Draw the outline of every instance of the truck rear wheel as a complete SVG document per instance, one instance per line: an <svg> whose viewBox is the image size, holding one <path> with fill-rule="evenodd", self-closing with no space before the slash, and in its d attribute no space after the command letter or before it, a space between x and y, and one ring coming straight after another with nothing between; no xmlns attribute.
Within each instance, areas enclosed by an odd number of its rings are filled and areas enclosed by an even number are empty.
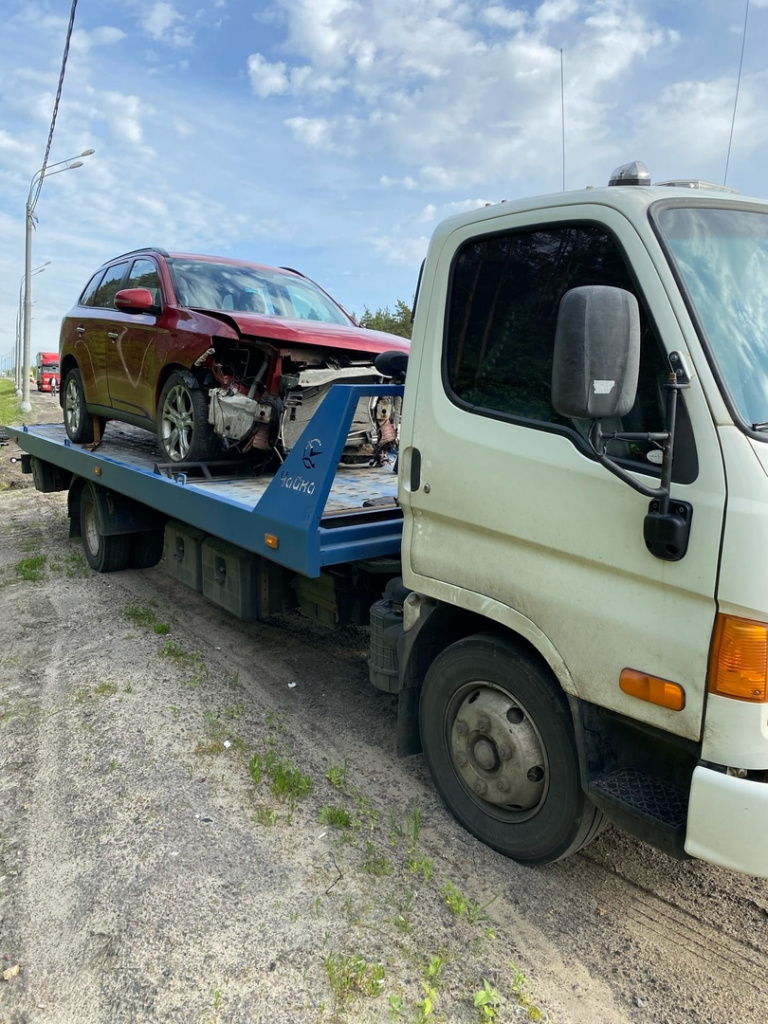
<svg viewBox="0 0 768 1024"><path fill-rule="evenodd" d="M157 564L162 556L164 547L164 529L158 529L140 532L130 535L130 542L129 567L137 569L151 568Z"/></svg>
<svg viewBox="0 0 768 1024"><path fill-rule="evenodd" d="M489 846L520 862L549 863L579 850L600 832L604 819L581 789L577 752L569 708L559 685L536 659L495 635L477 634L451 645L436 658L425 677L420 700L420 725L423 750L434 781L448 807L464 827Z"/></svg>
<svg viewBox="0 0 768 1024"><path fill-rule="evenodd" d="M129 561L131 534L103 535L100 529L96 495L91 485L85 485L80 498L80 530L85 557L91 568L100 573L118 571L127 567Z"/></svg>

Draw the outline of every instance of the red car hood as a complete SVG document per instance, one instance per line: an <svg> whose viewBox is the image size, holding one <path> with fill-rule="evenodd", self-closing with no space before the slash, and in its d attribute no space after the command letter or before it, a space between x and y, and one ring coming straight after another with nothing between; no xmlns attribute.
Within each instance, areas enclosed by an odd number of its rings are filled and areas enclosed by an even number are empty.
<svg viewBox="0 0 768 1024"><path fill-rule="evenodd" d="M281 343L309 345L332 349L336 348L374 354L395 349L408 352L411 346L408 339L365 328L313 321L282 318L256 314L236 312L222 314L217 311L200 310L207 315L235 323L242 334L272 340Z"/></svg>

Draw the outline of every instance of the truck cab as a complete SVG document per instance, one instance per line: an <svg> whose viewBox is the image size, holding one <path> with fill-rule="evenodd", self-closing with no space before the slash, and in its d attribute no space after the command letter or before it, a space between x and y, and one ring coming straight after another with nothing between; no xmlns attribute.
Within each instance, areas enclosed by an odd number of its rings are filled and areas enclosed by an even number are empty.
<svg viewBox="0 0 768 1024"><path fill-rule="evenodd" d="M398 649L402 687L436 783L456 816L485 842L521 860L550 860L574 851L596 834L605 816L676 856L692 855L745 872L768 875L768 477L768 205L698 181L652 186L644 166L635 164L615 171L610 186L495 205L447 220L435 231L423 271L407 375L401 432L399 499L405 513L402 549L404 630ZM575 414L557 402L553 384L561 302L576 289L628 292L636 309L636 377L620 415ZM657 520L667 437L675 439L660 533ZM598 368L583 377L597 392L614 387L615 372ZM674 425L667 422L670 379L679 392ZM560 374L581 373L572 361Z"/></svg>
<svg viewBox="0 0 768 1024"><path fill-rule="evenodd" d="M43 392L49 392L55 389L52 387L53 381L58 387L60 371L59 352L39 352L36 356L36 382L37 390Z"/></svg>

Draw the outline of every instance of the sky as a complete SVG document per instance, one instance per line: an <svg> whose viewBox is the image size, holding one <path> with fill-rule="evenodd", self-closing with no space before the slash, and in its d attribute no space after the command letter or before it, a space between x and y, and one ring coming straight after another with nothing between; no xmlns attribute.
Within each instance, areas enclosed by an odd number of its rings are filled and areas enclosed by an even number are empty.
<svg viewBox="0 0 768 1024"><path fill-rule="evenodd" d="M765 196L768 149L768 0L749 0L746 39L744 0L273 0L79 0L48 165L94 150L81 167L47 174L36 205L32 249L33 280L32 352L57 349L60 322L93 272L107 259L142 246L235 257L302 270L355 314L411 301L429 236L444 217L491 202L606 184L614 167L637 158L647 163L653 180L688 177L723 183L728 160L727 183L746 195ZM13 352L25 253L25 209L33 176L43 164L64 51L72 0L3 0L0 45L0 359Z"/></svg>

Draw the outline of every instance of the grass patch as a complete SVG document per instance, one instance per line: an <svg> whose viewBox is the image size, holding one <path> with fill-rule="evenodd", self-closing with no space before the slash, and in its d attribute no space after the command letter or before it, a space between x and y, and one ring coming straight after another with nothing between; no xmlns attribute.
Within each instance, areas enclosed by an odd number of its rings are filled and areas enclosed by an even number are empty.
<svg viewBox="0 0 768 1024"><path fill-rule="evenodd" d="M196 686L209 677L209 671L198 652L188 653L175 641L167 640L158 653L160 657L166 658L178 665L192 670L192 675L182 681L185 686Z"/></svg>
<svg viewBox="0 0 768 1024"><path fill-rule="evenodd" d="M64 567L67 578L74 578L89 575L89 568L83 555L78 551L70 551L67 555Z"/></svg>
<svg viewBox="0 0 768 1024"><path fill-rule="evenodd" d="M0 379L0 424L6 426L18 423L22 417L20 410L20 402L15 392L15 385L12 379Z"/></svg>
<svg viewBox="0 0 768 1024"><path fill-rule="evenodd" d="M268 782L271 792L280 802L287 802L292 808L299 800L308 796L312 790L312 781L310 776L303 774L288 758L281 757L273 747L264 755L257 753L253 755L248 764L248 770L255 785L259 785L264 778Z"/></svg>
<svg viewBox="0 0 768 1024"><path fill-rule="evenodd" d="M441 891L441 897L448 908L459 918L466 917L471 924L481 923L488 920L487 908L497 899L496 894L482 906L476 900L466 898L454 884L448 881Z"/></svg>
<svg viewBox="0 0 768 1024"><path fill-rule="evenodd" d="M373 843L369 841L366 844L365 854L361 864L362 870L366 873L379 878L391 875L393 870L387 858L379 853Z"/></svg>
<svg viewBox="0 0 768 1024"><path fill-rule="evenodd" d="M340 830L350 829L355 826L355 821L349 811L340 806L327 805L320 808L319 815L319 820L323 823Z"/></svg>
<svg viewBox="0 0 768 1024"><path fill-rule="evenodd" d="M208 712L205 716L205 737L196 744L195 753L211 756L219 755L227 752L244 754L247 748L245 742L239 737L228 731L215 714Z"/></svg>
<svg viewBox="0 0 768 1024"><path fill-rule="evenodd" d="M109 682L103 682L96 686L93 690L94 695L101 696L111 696L118 692L118 687L116 684Z"/></svg>
<svg viewBox="0 0 768 1024"><path fill-rule="evenodd" d="M122 615L131 622L139 627L150 628L156 635L168 635L171 631L170 625L160 621L155 610L157 606L155 602L150 600L146 605L136 605L130 604L125 606L122 611Z"/></svg>
<svg viewBox="0 0 768 1024"><path fill-rule="evenodd" d="M354 995L361 995L367 997L376 997L381 995L384 982L385 970L381 964L367 962L363 956L348 956L341 954L330 953L325 959L325 968L337 1008L343 1008Z"/></svg>
<svg viewBox="0 0 768 1024"><path fill-rule="evenodd" d="M42 571L48 557L42 553L22 560L16 564L15 569L16 576L20 579L27 581L39 581L42 576Z"/></svg>
<svg viewBox="0 0 768 1024"><path fill-rule="evenodd" d="M117 684L108 681L104 681L92 687L85 686L74 690L72 696L74 703L81 704L95 699L101 696L112 696L118 692L119 688Z"/></svg>

